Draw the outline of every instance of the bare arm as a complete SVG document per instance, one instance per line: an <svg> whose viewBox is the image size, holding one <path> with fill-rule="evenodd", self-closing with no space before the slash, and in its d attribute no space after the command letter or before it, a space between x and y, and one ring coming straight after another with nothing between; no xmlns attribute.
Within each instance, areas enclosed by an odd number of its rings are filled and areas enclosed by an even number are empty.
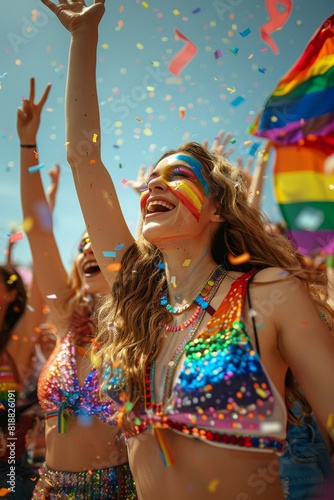
<svg viewBox="0 0 334 500"><path fill-rule="evenodd" d="M25 380L30 374L32 366L31 367L32 356L36 343L39 341L41 332L39 325L45 322L48 310L48 308L45 304L45 300L38 286L34 268L33 271L32 281L27 294L27 304L25 312L14 329L11 337L7 345L7 349L15 361L21 380ZM54 208L55 200L58 187L59 167L52 177L50 174L51 180L48 191L48 201L52 210Z"/></svg>
<svg viewBox="0 0 334 500"><path fill-rule="evenodd" d="M283 278L277 282L278 270L272 268L259 272L259 279L270 281L275 280L275 284L269 283L258 287L258 294L261 294L263 303L271 302L271 312L266 319L277 332L277 344L282 357L291 369L302 390L324 428L331 431L328 427L329 416L334 414L334 338L325 322L321 317L309 293L299 279L292 277Z"/></svg>
<svg viewBox="0 0 334 500"><path fill-rule="evenodd" d="M48 295L64 298L68 293L68 276L62 262L53 232L52 215L44 190L39 170L35 171L30 170L38 164L38 159L34 148L21 146L21 198L25 229L28 237L33 259L34 272L43 297L52 309L53 305L52 300L47 300ZM47 86L39 103L34 103L34 96L35 90L34 79L31 79L30 98L24 101L22 109L18 109L17 127L21 145L35 145L40 121L41 111L49 93L50 85Z"/></svg>
<svg viewBox="0 0 334 500"><path fill-rule="evenodd" d="M245 167L240 157L236 160L239 168L243 173L247 183L249 192L248 197L249 204L259 209L261 208L261 203L262 199L265 176L266 171L268 162L270 147L271 147L268 141L260 152L255 165L253 174L251 176L250 172L253 162L250 158Z"/></svg>
<svg viewBox="0 0 334 500"><path fill-rule="evenodd" d="M104 13L104 1L96 0L87 8L84 3L66 4L60 9L52 2L48 0L42 1L56 14L61 22L72 34L69 57L68 76L66 90L66 139L68 144L67 157L72 169L75 184L81 207L97 260L108 281L113 278L107 267L111 262L119 262L124 252L134 240L127 226L122 213L114 185L107 170L102 162L100 153L101 137L100 120L96 84L96 57L98 37L98 25ZM114 252L117 245L123 245L121 249L117 251L115 259L111 259L102 255L105 251Z"/></svg>
<svg viewBox="0 0 334 500"><path fill-rule="evenodd" d="M60 168L60 164L55 162L55 166L49 170L50 183L47 192L47 197L50 209L53 213L55 207L56 199L57 194L59 186Z"/></svg>

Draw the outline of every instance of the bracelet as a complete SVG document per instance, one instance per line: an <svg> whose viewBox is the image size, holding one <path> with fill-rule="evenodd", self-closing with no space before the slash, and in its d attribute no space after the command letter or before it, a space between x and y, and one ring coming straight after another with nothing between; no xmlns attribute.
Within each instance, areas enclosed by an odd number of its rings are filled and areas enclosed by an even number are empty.
<svg viewBox="0 0 334 500"><path fill-rule="evenodd" d="M38 146L35 144L20 144L20 147L23 148L35 148Z"/></svg>

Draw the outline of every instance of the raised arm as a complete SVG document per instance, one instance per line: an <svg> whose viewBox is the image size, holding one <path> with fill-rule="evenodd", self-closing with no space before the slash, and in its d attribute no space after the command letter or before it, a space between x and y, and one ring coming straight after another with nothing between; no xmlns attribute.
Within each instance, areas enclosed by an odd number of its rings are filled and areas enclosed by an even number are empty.
<svg viewBox="0 0 334 500"><path fill-rule="evenodd" d="M49 186L47 190L47 197L50 208L53 213L53 211L55 206L57 193L58 192L59 184L59 180L61 168L59 163L55 163L55 164L54 168L50 168L49 171L50 182Z"/></svg>
<svg viewBox="0 0 334 500"><path fill-rule="evenodd" d="M271 147L269 142L266 142L257 159L255 166L254 171L252 175L250 175L250 168L251 164L246 165L246 169L243 168L241 163L241 168L243 171L246 179L249 183L249 194L248 199L250 205L259 209L261 208L261 204L263 192L264 182L266 170L268 162L270 147ZM239 167L240 169L240 159L238 159Z"/></svg>
<svg viewBox="0 0 334 500"><path fill-rule="evenodd" d="M36 140L40 122L41 112L50 91L50 84L46 88L39 103L34 103L35 91L35 81L31 78L29 99L23 102L23 107L18 110L17 121L17 128L21 146L21 199L24 218L24 224L32 254L34 271L42 296L52 308L52 300L47 301L47 296L57 296L67 294L68 284L67 286L68 275L63 265L53 233L52 216L49 204L47 200L38 167L38 158Z"/></svg>
<svg viewBox="0 0 334 500"><path fill-rule="evenodd" d="M92 5L86 6L84 1L62 4L57 6L49 0L42 0L44 4L50 8L72 35L69 56L68 75L66 91L66 125L67 157L72 169L75 185L86 224L94 249L94 253L98 262L108 281L113 277L107 269L110 262L119 262L124 252L134 240L127 226L122 213L114 185L107 170L102 162L100 153L101 139L100 120L96 84L96 59L98 36L98 25L104 13L104 0L95 0ZM103 252L114 252L118 245L115 258L105 257Z"/></svg>
<svg viewBox="0 0 334 500"><path fill-rule="evenodd" d="M32 356L37 342L39 342L41 331L40 324L44 323L46 319L48 311L44 298L37 283L36 274L33 267L32 280L27 293L27 306L24 313L15 327L11 337L7 345L7 349L15 361L21 380L25 380L30 375L32 368ZM48 190L48 201L52 211L54 207L58 188L59 168L50 176L51 181ZM12 264L9 260L8 264Z"/></svg>

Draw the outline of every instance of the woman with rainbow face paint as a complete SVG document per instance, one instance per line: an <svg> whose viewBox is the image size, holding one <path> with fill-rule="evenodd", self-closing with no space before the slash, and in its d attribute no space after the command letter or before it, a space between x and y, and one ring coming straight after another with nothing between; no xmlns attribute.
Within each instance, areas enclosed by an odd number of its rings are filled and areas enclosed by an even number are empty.
<svg viewBox="0 0 334 500"><path fill-rule="evenodd" d="M281 235L268 235L259 211L248 204L247 188L237 167L195 142L186 143L164 154L153 169L141 201L143 224L142 235L134 240L124 220L112 180L101 159L100 124L95 75L99 23L104 13L104 0L96 0L89 6L79 2L56 5L51 0L43 0L71 33L66 115L68 155L82 209L98 263L112 289L99 312L98 348L94 353L94 362L103 377L102 389L118 404L117 421L126 434L129 460L140 500L233 499L243 500L254 498L281 500L284 496L279 475L279 457L286 451L286 432L289 404L285 398L285 379L288 369L294 373L311 406L317 407L319 419L325 426L334 409L334 347L330 333L332 312L320 299L317 289L311 289L292 245ZM94 141L88 142L83 131L94 131Z"/></svg>

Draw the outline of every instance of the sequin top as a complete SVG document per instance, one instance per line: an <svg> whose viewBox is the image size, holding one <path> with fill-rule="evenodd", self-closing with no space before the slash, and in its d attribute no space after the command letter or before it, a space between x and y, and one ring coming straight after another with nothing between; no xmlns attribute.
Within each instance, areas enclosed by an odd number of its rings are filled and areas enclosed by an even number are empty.
<svg viewBox="0 0 334 500"><path fill-rule="evenodd" d="M151 426L155 429L169 428L186 436L204 440L211 444L226 447L239 447L284 453L286 446L285 442L287 418L285 405L279 393L270 380L261 362L260 356L255 350L245 329L241 313L249 279L255 271L241 275L232 285L228 293L217 310L197 337L187 342L181 360L182 364L174 385L168 392L169 396L159 405L154 400L154 367L150 366L146 370L145 391L145 401L138 409L142 423L134 428L138 434ZM169 382L172 386L173 377Z"/></svg>
<svg viewBox="0 0 334 500"><path fill-rule="evenodd" d="M55 416L64 413L68 415L87 415L96 416L106 423L112 423L111 418L117 409L115 403L108 397L103 398L99 396L100 378L97 369L92 369L81 387L79 383L75 353L76 347L74 344L74 334L70 331L56 347L42 369L38 383L38 397L40 404L44 411L48 414L55 412Z"/></svg>

